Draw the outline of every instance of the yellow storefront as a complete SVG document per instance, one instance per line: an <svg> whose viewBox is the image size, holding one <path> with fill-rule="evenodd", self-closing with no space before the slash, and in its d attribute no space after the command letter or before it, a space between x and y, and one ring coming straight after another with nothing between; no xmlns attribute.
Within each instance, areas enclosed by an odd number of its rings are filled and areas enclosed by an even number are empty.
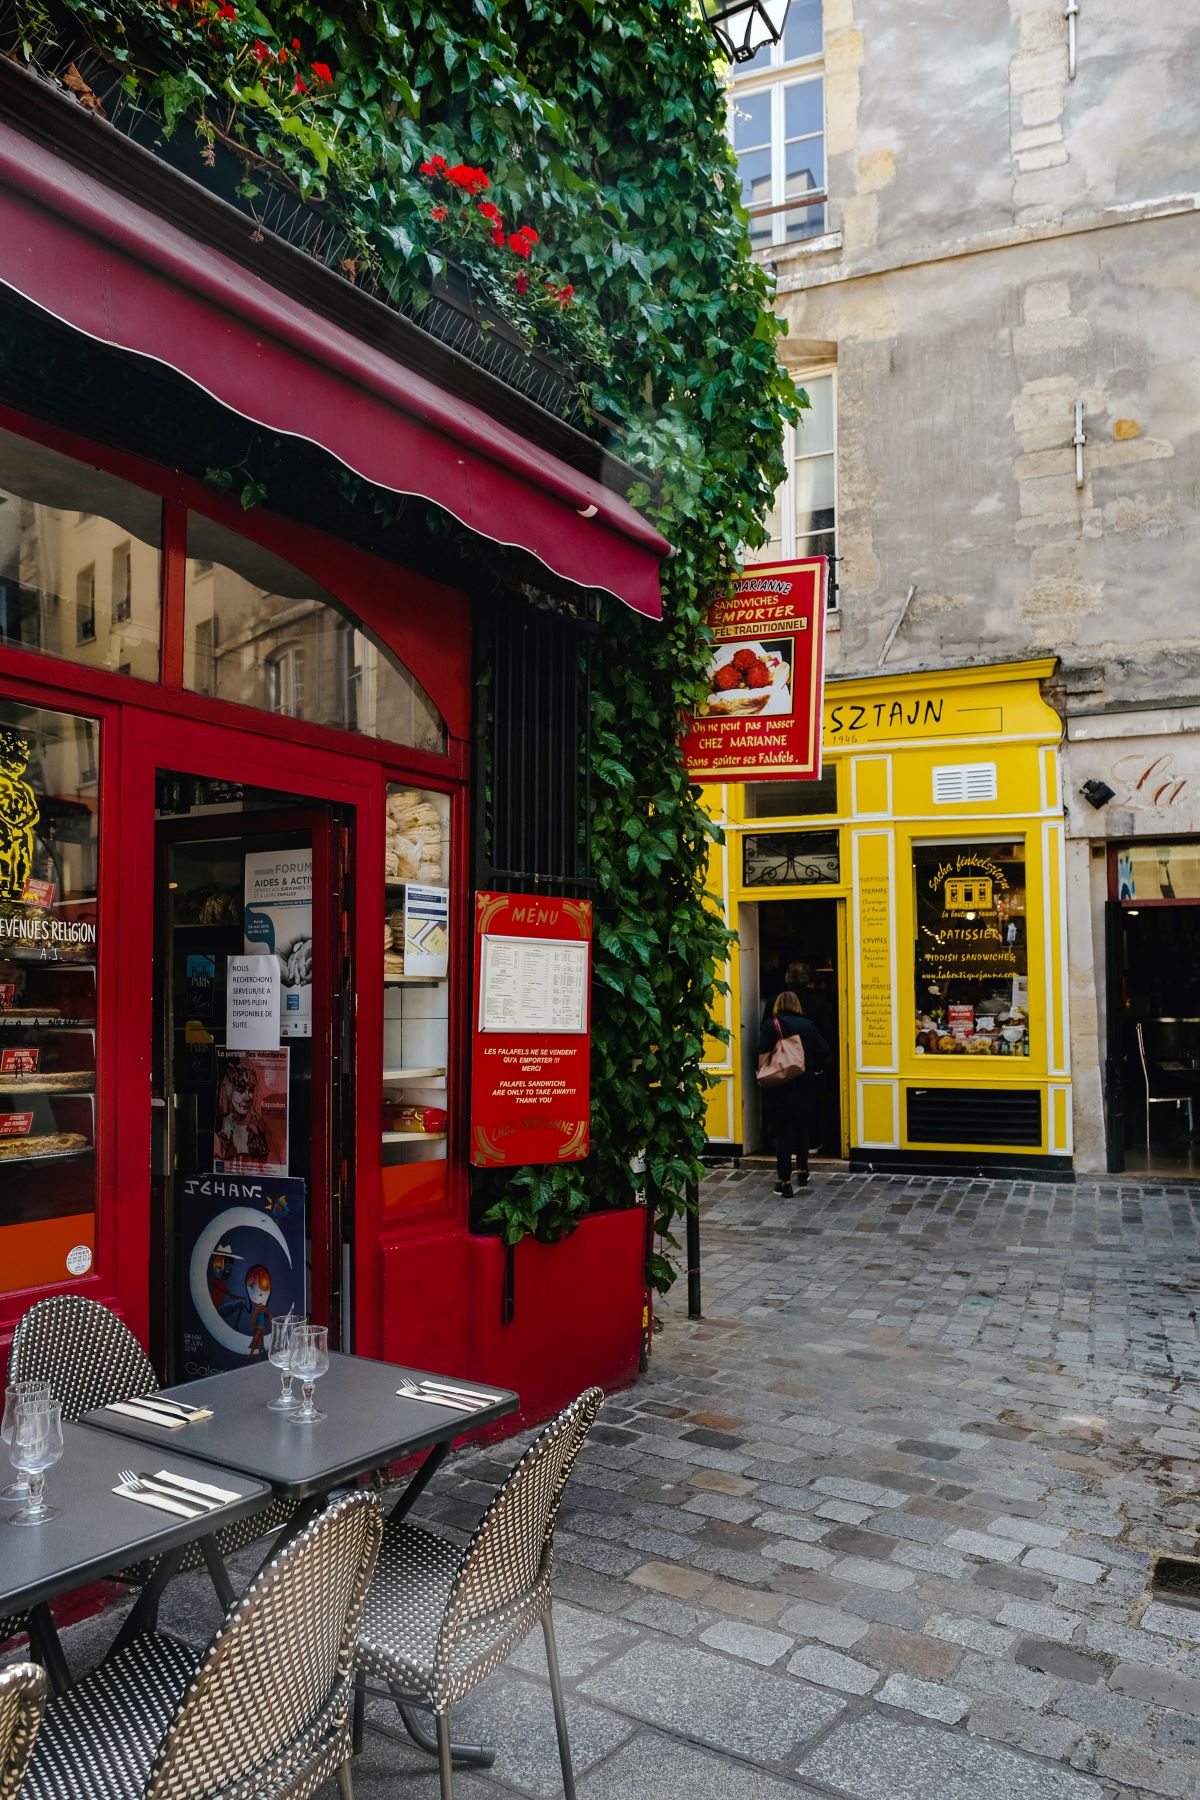
<svg viewBox="0 0 1200 1800"><path fill-rule="evenodd" d="M721 1017L730 1040L709 1042L709 1136L712 1153L750 1153L762 1147L754 1069L758 1026L790 963L805 962L814 972L810 1011L819 1014L836 1053L818 1111L825 1155L848 1156L852 1166L908 1171L950 1169L1060 1176L1071 1168L1071 1112L1064 911L1064 826L1058 767L1061 722L1040 691L1056 664L1048 659L917 674L880 674L829 683L824 710L824 776L819 783L757 783L706 788L708 810L725 828L725 844L714 851L711 884L737 937Z"/></svg>

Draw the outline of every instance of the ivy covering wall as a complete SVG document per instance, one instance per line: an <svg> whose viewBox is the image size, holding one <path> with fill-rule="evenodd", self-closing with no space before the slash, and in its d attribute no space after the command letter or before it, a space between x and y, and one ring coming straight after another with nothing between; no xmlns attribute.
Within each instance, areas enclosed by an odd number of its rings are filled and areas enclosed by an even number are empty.
<svg viewBox="0 0 1200 1800"><path fill-rule="evenodd" d="M608 604L595 671L593 733L594 860L598 880L593 1053L593 1156L585 1163L495 1176L493 1219L509 1238L558 1236L597 1203L631 1202L644 1183L664 1234L683 1205L704 1141L703 1048L726 941L722 919L702 897L710 829L678 756L679 716L700 694L708 655L703 607L734 569L739 547L765 541L761 522L782 479L781 424L798 399L779 363L767 275L752 262L725 125L725 95L710 33L684 0L386 0L352 6L314 0L276 9L221 0L16 0L17 39L39 66L54 46L86 46L64 77L84 106L119 103L161 132L198 139L205 166L234 160L243 203L264 209L283 191L325 212L346 280L370 281L400 304L418 304L451 256L532 339L577 364L594 415L619 429L618 453L654 480L633 498L677 548L663 572L665 619L660 628ZM630 1169L637 1151L645 1151L645 1176Z"/></svg>

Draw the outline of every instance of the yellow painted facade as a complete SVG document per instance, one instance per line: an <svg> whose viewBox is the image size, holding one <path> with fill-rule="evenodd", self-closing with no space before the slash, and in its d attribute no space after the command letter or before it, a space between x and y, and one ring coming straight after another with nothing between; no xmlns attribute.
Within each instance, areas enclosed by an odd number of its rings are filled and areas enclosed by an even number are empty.
<svg viewBox="0 0 1200 1800"><path fill-rule="evenodd" d="M825 1145L861 1165L890 1167L1022 1164L1033 1171L1069 1168L1072 1146L1064 907L1064 823L1058 764L1061 723L1039 686L1056 667L1052 659L919 674L883 674L830 684L825 695L824 772L836 780L836 810L804 815L752 816L759 796L740 784L706 789L706 804L727 838L713 853L710 886L738 937L720 1017L730 1042L710 1038L708 1124L711 1146L759 1147L754 1045L771 971L759 967L760 914L774 902L834 901L837 921L827 978L836 1001L842 1143ZM975 993L1002 987L1005 1004L938 1005L965 986L928 978L939 953L958 973L962 958L977 955L983 967L1022 966L1019 978L978 977ZM785 915L801 924L792 955L804 956L803 911ZM985 952L969 947L980 936L995 941ZM806 857L808 841L825 854Z"/></svg>

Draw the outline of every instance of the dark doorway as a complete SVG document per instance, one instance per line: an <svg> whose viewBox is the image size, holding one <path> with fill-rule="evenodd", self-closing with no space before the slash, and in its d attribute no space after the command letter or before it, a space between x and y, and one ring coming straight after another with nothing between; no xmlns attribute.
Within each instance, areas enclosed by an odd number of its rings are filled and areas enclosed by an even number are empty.
<svg viewBox="0 0 1200 1800"><path fill-rule="evenodd" d="M844 1154L841 1083L842 983L839 943L839 901L815 898L790 901L764 901L759 904L759 950L760 1018L773 1004L776 997L784 988L789 965L805 964L811 972L811 988L800 995L804 1008L828 1042L831 1053L830 1065L820 1080L821 1093L814 1107L810 1150L834 1158Z"/></svg>
<svg viewBox="0 0 1200 1800"><path fill-rule="evenodd" d="M1200 1179L1200 906L1196 902L1154 900L1140 904L1110 901L1108 911L1106 996L1108 1015L1107 1101L1110 1169Z"/></svg>

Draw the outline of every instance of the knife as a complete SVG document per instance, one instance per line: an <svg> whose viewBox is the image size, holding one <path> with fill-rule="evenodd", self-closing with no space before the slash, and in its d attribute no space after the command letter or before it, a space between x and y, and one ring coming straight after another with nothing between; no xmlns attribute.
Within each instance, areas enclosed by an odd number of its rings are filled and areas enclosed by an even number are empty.
<svg viewBox="0 0 1200 1800"><path fill-rule="evenodd" d="M144 1403L151 1404L176 1411L189 1418L213 1417L212 1408L207 1406L199 1407L184 1403L159 1392L143 1397Z"/></svg>
<svg viewBox="0 0 1200 1800"><path fill-rule="evenodd" d="M208 1498L221 1505L233 1503L245 1497L239 1492L220 1488L210 1484L182 1477L166 1470L156 1472L152 1479L167 1483L182 1490L185 1495L194 1494L198 1497Z"/></svg>
<svg viewBox="0 0 1200 1800"><path fill-rule="evenodd" d="M490 1405L496 1403L498 1396L466 1388L462 1386L430 1379L420 1381L419 1386L423 1389L477 1402L481 1405Z"/></svg>
<svg viewBox="0 0 1200 1800"><path fill-rule="evenodd" d="M173 1402L161 1399L156 1395L148 1395L131 1399L130 1404L162 1414L186 1424L194 1422L197 1417L212 1417L211 1412L199 1413L192 1409L182 1409Z"/></svg>
<svg viewBox="0 0 1200 1800"><path fill-rule="evenodd" d="M144 1493L124 1485L120 1485L112 1491L118 1495L190 1520L207 1516L203 1509L195 1509L180 1500L180 1502L157 1493Z"/></svg>
<svg viewBox="0 0 1200 1800"><path fill-rule="evenodd" d="M137 1471L138 1479L147 1487L182 1504L194 1506L198 1512L208 1512L219 1509L224 1503L210 1498L189 1492L182 1492L144 1471Z"/></svg>

